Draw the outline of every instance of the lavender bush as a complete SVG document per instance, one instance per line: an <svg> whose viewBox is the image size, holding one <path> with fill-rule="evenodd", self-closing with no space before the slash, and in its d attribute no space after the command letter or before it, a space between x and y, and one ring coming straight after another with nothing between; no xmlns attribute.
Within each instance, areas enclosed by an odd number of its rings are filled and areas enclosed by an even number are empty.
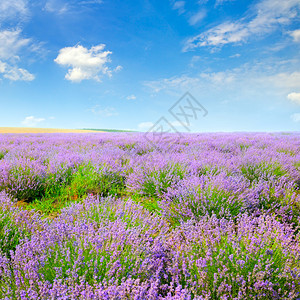
<svg viewBox="0 0 300 300"><path fill-rule="evenodd" d="M140 134L72 134L0 135L0 299L212 299L300 299L300 136L296 134L284 135L276 134L195 134L183 135L179 142L171 135L178 144L165 150L163 144L155 147Z"/></svg>

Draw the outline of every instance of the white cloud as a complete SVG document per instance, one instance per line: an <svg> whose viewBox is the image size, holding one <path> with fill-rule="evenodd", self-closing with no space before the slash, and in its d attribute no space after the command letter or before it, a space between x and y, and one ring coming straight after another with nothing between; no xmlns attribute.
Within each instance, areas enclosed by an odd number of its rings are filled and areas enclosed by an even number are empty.
<svg viewBox="0 0 300 300"><path fill-rule="evenodd" d="M83 0L85 1L81 1L80 4L84 5L93 4L101 4L104 2L101 0Z"/></svg>
<svg viewBox="0 0 300 300"><path fill-rule="evenodd" d="M237 53L228 57L233 58L237 58L241 56L241 54Z"/></svg>
<svg viewBox="0 0 300 300"><path fill-rule="evenodd" d="M265 34L273 31L283 25L289 24L297 15L297 10L300 6L299 0L262 0L254 7L255 17L232 22L226 22L218 25L192 38L188 39L183 50L186 51L205 46L212 46L214 47L232 43L238 43L245 42L251 36L256 35L254 36ZM251 15L252 10L251 9L247 15Z"/></svg>
<svg viewBox="0 0 300 300"><path fill-rule="evenodd" d="M89 6L102 4L104 2L101 0L84 0L80 1L76 0L67 0L69 1L63 0L46 0L46 2L43 8L44 11L60 16L73 13L86 6L87 7Z"/></svg>
<svg viewBox="0 0 300 300"><path fill-rule="evenodd" d="M135 100L136 98L137 97L133 94L128 96L125 98L128 100Z"/></svg>
<svg viewBox="0 0 300 300"><path fill-rule="evenodd" d="M1 21L15 19L19 19L19 21L20 21L29 14L29 11L27 6L29 1L25 0L1 0L0 3L0 23L1 25Z"/></svg>
<svg viewBox="0 0 300 300"><path fill-rule="evenodd" d="M6 63L4 63L0 61L0 73L4 73L6 69Z"/></svg>
<svg viewBox="0 0 300 300"><path fill-rule="evenodd" d="M23 125L27 127L34 127L38 125L40 123L46 120L43 118L37 118L33 116L29 116L27 117L22 121L22 125Z"/></svg>
<svg viewBox="0 0 300 300"><path fill-rule="evenodd" d="M235 0L216 0L215 5L216 6L218 6L224 4L226 2L231 2Z"/></svg>
<svg viewBox="0 0 300 300"><path fill-rule="evenodd" d="M138 123L138 128L141 130L149 130L153 127L154 123L150 122L143 122L139 124Z"/></svg>
<svg viewBox="0 0 300 300"><path fill-rule="evenodd" d="M68 4L63 2L59 0L48 0L45 5L44 10L48 12L53 13L60 15L61 15L69 11L69 6Z"/></svg>
<svg viewBox="0 0 300 300"><path fill-rule="evenodd" d="M257 79L263 82L268 83L274 86L275 87L282 87L286 89L296 88L300 88L300 72L295 71L297 72L282 72L277 74L266 76L258 76Z"/></svg>
<svg viewBox="0 0 300 300"><path fill-rule="evenodd" d="M295 113L291 115L291 120L292 118L293 122L297 122L296 123L300 122L300 113Z"/></svg>
<svg viewBox="0 0 300 300"><path fill-rule="evenodd" d="M244 94L261 93L275 94L280 97L284 97L292 90L300 90L300 72L296 71L292 71L299 63L299 61L281 61L272 60L267 63L259 62L255 64L244 64L238 68L228 69L221 72L216 72L208 71L196 74L192 76L186 74L144 82L144 85L150 89L150 92L154 94L164 92L177 98L179 94L188 91L203 95L207 97L212 93L218 92L227 93L232 93L237 94L243 92Z"/></svg>
<svg viewBox="0 0 300 300"><path fill-rule="evenodd" d="M213 84L218 86L222 85L226 85L231 83L235 81L236 77L236 75L235 73L230 71L225 71L227 72L219 72L205 73L201 73L199 77L205 79Z"/></svg>
<svg viewBox="0 0 300 300"><path fill-rule="evenodd" d="M287 98L293 102L300 105L300 93L293 92L293 93L288 94Z"/></svg>
<svg viewBox="0 0 300 300"><path fill-rule="evenodd" d="M189 64L189 67L194 68L197 63L201 60L201 57L199 56L195 56L197 55L193 56Z"/></svg>
<svg viewBox="0 0 300 300"><path fill-rule="evenodd" d="M176 1L175 3L174 1L173 8L173 9L178 11L179 14L181 14L185 12L185 1Z"/></svg>
<svg viewBox="0 0 300 300"><path fill-rule="evenodd" d="M35 77L29 71L22 67L23 61L24 54L38 52L39 56L43 54L41 50L41 44L35 44L31 38L25 38L22 33L23 23L28 20L30 13L28 8L29 4L29 0L0 0L0 62L1 66L0 71L0 76L8 79L14 81L20 80L25 81L32 81Z"/></svg>
<svg viewBox="0 0 300 300"><path fill-rule="evenodd" d="M31 41L30 39L25 39L21 37L21 32L18 28L17 30L6 30L0 31L0 59L14 59L19 60L19 58L18 54L22 48L29 45Z"/></svg>
<svg viewBox="0 0 300 300"><path fill-rule="evenodd" d="M196 76L197 77L191 77L186 75L183 75L179 76L175 76L170 78L166 78L152 81L148 81L144 82L144 85L148 87L155 93L157 93L163 90L175 90L173 89L180 90L188 90L194 86L198 85L200 82L200 78Z"/></svg>
<svg viewBox="0 0 300 300"><path fill-rule="evenodd" d="M114 70L114 72L118 72L122 70L124 68L122 66L118 65Z"/></svg>
<svg viewBox="0 0 300 300"><path fill-rule="evenodd" d="M107 117L115 116L119 115L119 114L114 107L109 107L103 108L99 105L95 105L95 106L87 110L89 111L96 115Z"/></svg>
<svg viewBox="0 0 300 300"><path fill-rule="evenodd" d="M25 48L29 48L33 45L30 39L26 39L21 37L21 30L4 30L0 32L0 73L5 78L15 81L19 80L24 81L29 81L34 80L35 76L25 69L18 66L20 59L19 53L21 53Z"/></svg>
<svg viewBox="0 0 300 300"><path fill-rule="evenodd" d="M292 31L289 33L293 38L295 42L300 42L300 29L298 29L293 31Z"/></svg>
<svg viewBox="0 0 300 300"><path fill-rule="evenodd" d="M191 25L195 25L201 21L206 17L206 11L202 9L203 10L201 10L195 14L190 17L189 20L189 24Z"/></svg>
<svg viewBox="0 0 300 300"><path fill-rule="evenodd" d="M157 80L144 82L144 85L148 87L155 93L165 90L178 90L182 92L195 89L196 88L206 88L210 85L212 85L216 88L220 88L229 84L235 81L236 77L235 73L231 71L227 71L225 72L221 72L201 73L195 76L186 76L188 75L174 76L174 77Z"/></svg>
<svg viewBox="0 0 300 300"><path fill-rule="evenodd" d="M108 68L106 64L110 62L109 56L112 52L108 51L104 51L105 45L101 44L88 49L80 45L72 47L67 47L60 50L58 56L54 61L61 65L70 67L67 74L66 74L65 78L73 82L80 82L84 80L92 79L100 82L101 80L100 74L105 75L111 77L113 71ZM119 71L122 66L118 66L114 71Z"/></svg>
<svg viewBox="0 0 300 300"><path fill-rule="evenodd" d="M9 79L13 81L31 81L35 79L35 76L26 70L15 66L11 66L6 63L4 63L0 61L0 74L3 74L3 77Z"/></svg>

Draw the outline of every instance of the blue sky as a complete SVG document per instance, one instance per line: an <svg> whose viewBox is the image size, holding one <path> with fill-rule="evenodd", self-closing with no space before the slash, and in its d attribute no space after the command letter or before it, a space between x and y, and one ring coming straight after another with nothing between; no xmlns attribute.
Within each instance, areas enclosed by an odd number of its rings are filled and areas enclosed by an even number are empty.
<svg viewBox="0 0 300 300"><path fill-rule="evenodd" d="M241 0L162 1L52 0L0 0L0 126L14 127L79 128L104 128L127 129L146 131L162 117L178 131L300 131L300 0L261 0L257 1ZM197 117L191 118L187 127L168 111L187 91L209 112L205 117L198 111Z"/></svg>

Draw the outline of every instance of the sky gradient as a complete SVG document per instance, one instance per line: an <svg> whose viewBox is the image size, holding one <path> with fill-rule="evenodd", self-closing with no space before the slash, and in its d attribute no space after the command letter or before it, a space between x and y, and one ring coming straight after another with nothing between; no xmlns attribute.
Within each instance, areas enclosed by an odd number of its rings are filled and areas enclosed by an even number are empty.
<svg viewBox="0 0 300 300"><path fill-rule="evenodd" d="M60 0L0 0L0 126L15 127L20 126L54 128L108 128L146 131L163 116L178 131L206 132L219 131L300 131L300 0L268 0L252 1L246 0L154 1ZM168 111L187 91L208 111L205 117L200 114L186 128Z"/></svg>

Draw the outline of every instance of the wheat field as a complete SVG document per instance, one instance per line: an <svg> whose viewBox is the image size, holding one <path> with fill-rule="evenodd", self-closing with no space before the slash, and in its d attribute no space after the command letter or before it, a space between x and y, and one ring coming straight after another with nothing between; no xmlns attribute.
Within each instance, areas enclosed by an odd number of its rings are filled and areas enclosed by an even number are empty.
<svg viewBox="0 0 300 300"><path fill-rule="evenodd" d="M97 132L101 132L99 131L84 130L72 129L63 129L43 128L36 128L16 127L0 127L0 134L11 133L56 133L80 133Z"/></svg>

